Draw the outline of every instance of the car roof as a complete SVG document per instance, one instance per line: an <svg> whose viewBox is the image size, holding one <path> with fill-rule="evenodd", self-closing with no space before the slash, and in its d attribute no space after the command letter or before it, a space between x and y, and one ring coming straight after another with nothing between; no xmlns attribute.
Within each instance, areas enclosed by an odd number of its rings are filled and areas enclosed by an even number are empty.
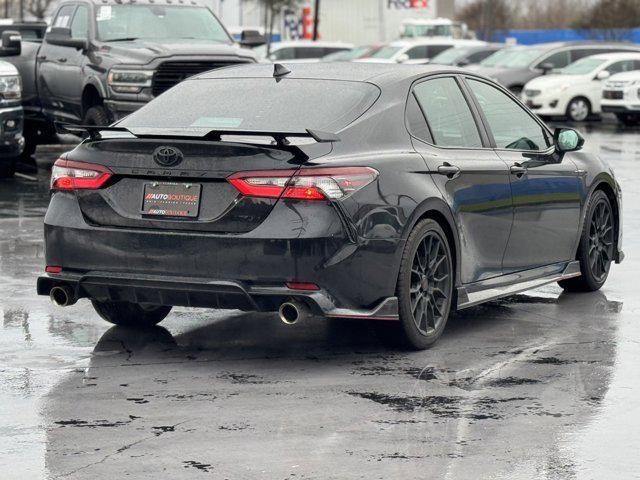
<svg viewBox="0 0 640 480"><path fill-rule="evenodd" d="M515 48L530 48L548 51L556 49L571 47L600 47L604 48L611 47L621 47L640 48L639 45L629 42L618 42L610 41L606 42L598 41L568 41L566 42L551 42L526 45L517 44L512 47Z"/></svg>
<svg viewBox="0 0 640 480"><path fill-rule="evenodd" d="M382 87L402 82L411 82L415 79L434 74L449 72L470 74L470 72L459 68L439 65L410 65L402 64L342 62L289 63L283 62L279 64L286 67L290 72L285 78L335 80L369 82ZM191 78L196 79L241 78L266 78L273 77L274 64L248 64L218 69L203 73Z"/></svg>
<svg viewBox="0 0 640 480"><path fill-rule="evenodd" d="M341 48L354 48L353 44L341 42L318 41L306 40L294 40L296 41L291 41L271 42L271 48L272 50L276 48L295 47L311 47L324 48L328 47Z"/></svg>
<svg viewBox="0 0 640 480"><path fill-rule="evenodd" d="M640 51L635 52L621 52L603 53L589 56L585 58L593 58L605 60L609 60L613 61L631 59L631 60L640 58Z"/></svg>
<svg viewBox="0 0 640 480"><path fill-rule="evenodd" d="M478 40L460 39L453 39L449 37L428 37L424 38L420 38L397 40L389 43L388 46L401 48L414 46L429 45L439 45L446 44L454 46L483 46L487 44L486 42Z"/></svg>

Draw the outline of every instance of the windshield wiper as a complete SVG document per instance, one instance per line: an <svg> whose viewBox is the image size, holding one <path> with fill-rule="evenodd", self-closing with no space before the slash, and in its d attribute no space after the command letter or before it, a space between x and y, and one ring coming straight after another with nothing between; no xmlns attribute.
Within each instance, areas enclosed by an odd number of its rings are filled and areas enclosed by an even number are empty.
<svg viewBox="0 0 640 480"><path fill-rule="evenodd" d="M139 37L122 37L124 38L120 38L105 40L105 42L122 42L139 40Z"/></svg>

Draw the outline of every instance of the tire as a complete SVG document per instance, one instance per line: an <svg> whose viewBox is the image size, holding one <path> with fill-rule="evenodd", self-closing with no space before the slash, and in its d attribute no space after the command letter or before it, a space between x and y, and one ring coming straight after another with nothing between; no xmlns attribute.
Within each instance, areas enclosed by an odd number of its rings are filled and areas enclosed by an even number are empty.
<svg viewBox="0 0 640 480"><path fill-rule="evenodd" d="M159 323L164 320L171 310L170 306L141 305L136 303L92 300L92 305L99 316L108 322L116 325L130 327L150 327Z"/></svg>
<svg viewBox="0 0 640 480"><path fill-rule="evenodd" d="M453 296L454 275L451 249L444 231L434 219L424 219L417 224L408 237L403 253L397 283L396 294L398 298L400 322L394 326L398 332L398 338L404 346L417 350L423 350L434 344L442 334L448 319L451 308Z"/></svg>
<svg viewBox="0 0 640 480"><path fill-rule="evenodd" d="M626 126L634 126L640 123L640 115L623 113L617 113L616 116L619 122Z"/></svg>
<svg viewBox="0 0 640 480"><path fill-rule="evenodd" d="M0 178L11 178L15 175L17 159L15 158L10 159L5 159L0 161Z"/></svg>
<svg viewBox="0 0 640 480"><path fill-rule="evenodd" d="M111 122L109 115L107 111L102 105L92 107L87 110L83 119L83 125L108 126Z"/></svg>
<svg viewBox="0 0 640 480"><path fill-rule="evenodd" d="M517 98L520 99L522 95L522 92L524 88L523 86L516 86L509 87L509 91Z"/></svg>
<svg viewBox="0 0 640 480"><path fill-rule="evenodd" d="M591 116L592 110L591 104L587 98L581 97L577 97L572 99L569 103L567 107L566 113L566 117L570 120L574 122L582 122L587 120Z"/></svg>
<svg viewBox="0 0 640 480"><path fill-rule="evenodd" d="M616 229L612 206L606 194L600 190L596 190L592 196L589 202L576 258L580 263L581 276L557 282L567 292L590 292L599 290L605 283L613 260L616 241L615 237Z"/></svg>

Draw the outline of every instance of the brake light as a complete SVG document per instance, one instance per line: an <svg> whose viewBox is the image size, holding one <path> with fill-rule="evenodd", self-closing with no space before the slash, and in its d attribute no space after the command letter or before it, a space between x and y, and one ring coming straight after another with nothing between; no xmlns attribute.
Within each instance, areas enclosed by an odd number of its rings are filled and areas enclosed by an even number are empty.
<svg viewBox="0 0 640 480"><path fill-rule="evenodd" d="M59 159L54 164L52 170L50 188L54 190L98 189L102 187L113 174L107 167L88 163Z"/></svg>
<svg viewBox="0 0 640 480"><path fill-rule="evenodd" d="M325 168L311 168L296 170L256 171L238 172L228 177L229 182L234 185L244 196L274 198L285 198L307 200L335 200L345 198L374 181L379 174L375 169L368 167L327 167Z"/></svg>

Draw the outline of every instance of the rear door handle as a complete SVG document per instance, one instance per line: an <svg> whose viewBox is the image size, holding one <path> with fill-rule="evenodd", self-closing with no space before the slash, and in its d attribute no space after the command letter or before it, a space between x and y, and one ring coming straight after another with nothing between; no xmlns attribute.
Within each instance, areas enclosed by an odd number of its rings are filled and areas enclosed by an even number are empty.
<svg viewBox="0 0 640 480"><path fill-rule="evenodd" d="M438 174L445 175L450 178L454 178L456 176L460 173L460 168L458 167L445 162L444 164L439 166L437 169Z"/></svg>
<svg viewBox="0 0 640 480"><path fill-rule="evenodd" d="M65 63L67 62L67 58L58 58L57 61L61 63Z"/></svg>
<svg viewBox="0 0 640 480"><path fill-rule="evenodd" d="M527 168L517 163L516 163L510 167L510 173L519 177L520 177L526 174L528 170L527 169Z"/></svg>

